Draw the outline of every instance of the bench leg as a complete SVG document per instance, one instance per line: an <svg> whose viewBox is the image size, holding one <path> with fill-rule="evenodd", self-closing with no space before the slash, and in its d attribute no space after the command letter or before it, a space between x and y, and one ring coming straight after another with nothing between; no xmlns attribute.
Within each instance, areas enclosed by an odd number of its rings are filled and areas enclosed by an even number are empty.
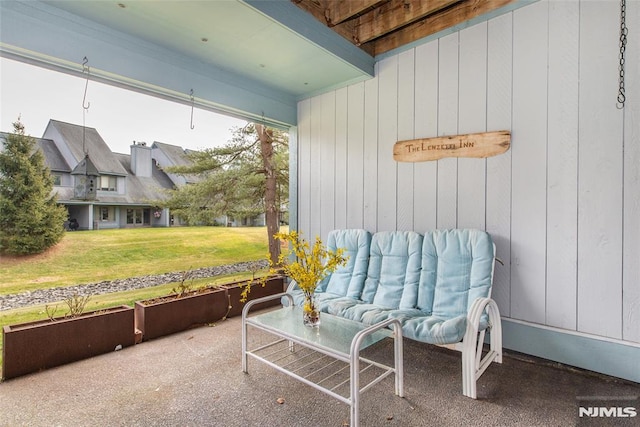
<svg viewBox="0 0 640 427"><path fill-rule="evenodd" d="M467 330L462 345L462 365L463 395L475 399L477 398L477 380L492 362L502 363L502 336L500 315L496 302L488 298L478 298L474 303L471 308L467 323ZM483 358L482 355L485 333L484 331L478 332L480 317L486 311L489 317L490 347L489 351Z"/></svg>
<svg viewBox="0 0 640 427"><path fill-rule="evenodd" d="M463 391L463 395L469 397L473 399L477 399L476 378L475 374L476 372L476 367L475 360L476 356L475 351L462 351L462 369Z"/></svg>

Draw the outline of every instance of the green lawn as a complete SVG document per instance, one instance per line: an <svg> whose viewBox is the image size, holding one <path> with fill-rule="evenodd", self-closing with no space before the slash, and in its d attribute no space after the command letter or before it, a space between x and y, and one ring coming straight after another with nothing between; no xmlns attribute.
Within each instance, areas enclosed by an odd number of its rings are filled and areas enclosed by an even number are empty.
<svg viewBox="0 0 640 427"><path fill-rule="evenodd" d="M264 259L268 252L266 227L241 228L209 227L172 227L165 228L124 229L68 232L57 246L40 255L20 258L2 257L0 261L0 294L11 294L30 290L97 282L107 280L179 271L246 261Z"/></svg>
<svg viewBox="0 0 640 427"><path fill-rule="evenodd" d="M156 228L105 230L67 233L61 243L44 254L22 258L3 257L0 261L0 294L9 294L31 290L71 285L170 272L263 259L268 255L266 228L175 227L171 228ZM89 311L126 304L131 306L137 301L169 294L178 283L172 283L154 287L92 296L84 311ZM27 322L47 318L45 304L0 312L0 326ZM227 283L251 277L252 273L240 273L192 281L194 287ZM65 302L49 303L50 307L58 306L56 316L67 313ZM0 366L2 342L0 338Z"/></svg>

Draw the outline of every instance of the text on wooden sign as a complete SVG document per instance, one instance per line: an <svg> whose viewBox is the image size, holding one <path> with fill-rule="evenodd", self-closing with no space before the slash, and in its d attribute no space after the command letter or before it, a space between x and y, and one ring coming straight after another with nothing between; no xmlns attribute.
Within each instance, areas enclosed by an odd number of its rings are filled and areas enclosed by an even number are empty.
<svg viewBox="0 0 640 427"><path fill-rule="evenodd" d="M428 138L400 141L395 144L393 150L393 155L395 160L401 162L417 162L435 160L447 157L465 157L484 158L494 156L506 152L510 146L510 131L496 131L494 132L489 132Z"/></svg>

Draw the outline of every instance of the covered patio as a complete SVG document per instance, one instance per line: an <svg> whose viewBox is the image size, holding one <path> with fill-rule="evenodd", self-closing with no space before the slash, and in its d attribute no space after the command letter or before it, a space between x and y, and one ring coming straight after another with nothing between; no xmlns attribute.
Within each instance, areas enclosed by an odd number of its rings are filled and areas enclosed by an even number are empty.
<svg viewBox="0 0 640 427"><path fill-rule="evenodd" d="M202 327L148 342L116 352L4 382L0 387L0 426L96 426L342 426L349 425L349 407L253 359L249 359L249 374L243 374L241 367L241 318L235 317L209 327ZM599 420L579 417L579 407L638 407L640 403L640 387L634 383L554 364L507 351L502 365L492 365L478 382L478 401L467 398L460 393L461 365L459 353L405 339L405 398L393 396L393 378L389 377L361 395L360 422L363 426L552 426L592 425ZM372 347L366 355L387 363L394 356L390 339ZM634 425L636 418L616 418L616 425Z"/></svg>
<svg viewBox="0 0 640 427"><path fill-rule="evenodd" d="M88 57L92 79L200 108L225 113L290 131L290 226L309 236L325 237L333 229L364 229L370 232L473 228L487 231L494 239L501 264L496 266L492 296L501 311L505 364L491 366L479 381L478 401L460 395L460 355L411 342L405 343L406 399L395 398L385 381L364 395L362 414L363 425L577 425L580 398L594 399L593 407L634 407L637 413L640 377L640 50L640 2L636 0L443 1L433 2L369 1L265 1L125 2L0 1L1 56L84 77L82 59ZM348 408L265 367L252 363L249 376L240 371L240 319L233 319L211 328L202 328L0 385L2 414L10 425L31 423L145 425L339 425L348 420ZM508 130L512 138L509 151L487 158L454 157L413 163L395 161L393 147L400 141ZM334 10L342 4L355 6L336 19ZM626 28L627 45L620 43L621 28ZM422 4L440 5L428 13ZM399 19L395 28L384 24Z"/></svg>

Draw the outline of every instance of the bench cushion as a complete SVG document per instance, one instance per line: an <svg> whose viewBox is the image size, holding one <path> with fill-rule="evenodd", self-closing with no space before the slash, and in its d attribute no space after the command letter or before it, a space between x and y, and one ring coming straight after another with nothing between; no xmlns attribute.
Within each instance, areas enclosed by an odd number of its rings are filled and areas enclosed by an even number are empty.
<svg viewBox="0 0 640 427"><path fill-rule="evenodd" d="M367 276L361 298L361 302L373 304L381 308L391 309L406 308L413 308L416 303L420 273L421 252L423 237L419 233L408 231L394 231L392 232L377 232L372 238Z"/></svg>
<svg viewBox="0 0 640 427"><path fill-rule="evenodd" d="M489 296L493 277L495 247L489 234L484 231L465 229L437 230L426 232L423 239L421 271L416 308L423 315L405 316L401 319L403 326L403 335L409 338L433 344L449 344L461 341L465 334L468 312L476 298ZM487 328L487 316L483 315L479 326L480 330Z"/></svg>
<svg viewBox="0 0 640 427"><path fill-rule="evenodd" d="M368 325L372 325L390 318L396 318L403 322L404 320L412 318L421 314L418 310L412 309L384 309L372 304L358 304L346 313L352 319Z"/></svg>
<svg viewBox="0 0 640 427"><path fill-rule="evenodd" d="M367 276L360 299L349 296L333 300L327 302L327 312L332 314L368 324L372 324L386 319L393 310L414 308L416 302L420 270L422 235L408 231L396 231L392 232L378 232L372 236Z"/></svg>
<svg viewBox="0 0 640 427"><path fill-rule="evenodd" d="M357 299L361 295L365 280L367 276L368 263L371 240L371 235L368 231L360 229L351 229L347 230L334 230L329 233L327 241L327 249L330 251L335 251L339 248L345 248L344 255L348 257L346 265L339 267L324 281L318 285L316 292L325 292L339 296L346 296Z"/></svg>
<svg viewBox="0 0 640 427"><path fill-rule="evenodd" d="M450 319L441 319L434 316L426 316L409 318L403 323L402 328L403 336L415 340L432 344L447 344L460 342L464 336L466 331L467 318L466 315L460 315Z"/></svg>
<svg viewBox="0 0 640 427"><path fill-rule="evenodd" d="M453 230L436 230L425 233L422 251L422 268L416 308L427 314L443 319L451 319L468 313L474 300L479 297L489 297L492 282L494 261L494 246L490 235L484 231L463 229Z"/></svg>

